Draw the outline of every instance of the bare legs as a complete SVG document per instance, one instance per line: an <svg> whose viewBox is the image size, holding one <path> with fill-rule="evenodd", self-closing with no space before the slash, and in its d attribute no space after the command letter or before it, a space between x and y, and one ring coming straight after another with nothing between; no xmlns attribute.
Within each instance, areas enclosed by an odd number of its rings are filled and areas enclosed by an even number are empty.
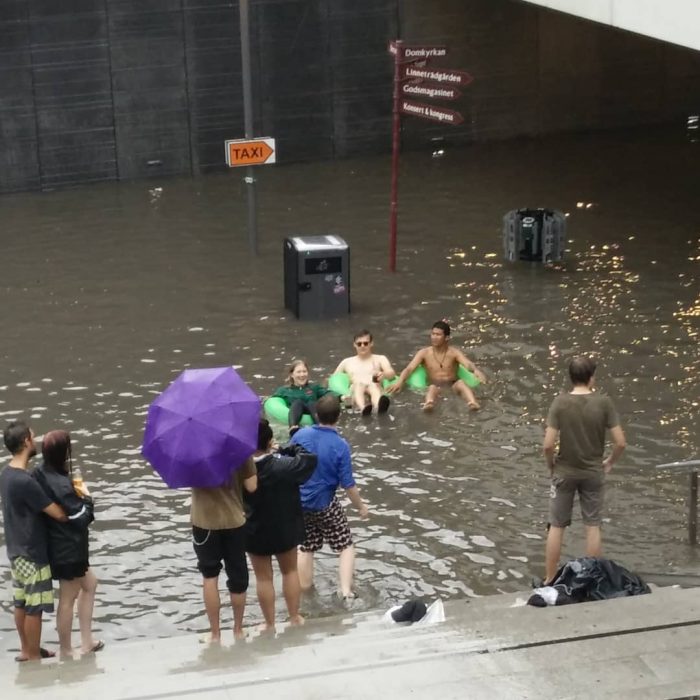
<svg viewBox="0 0 700 700"><path fill-rule="evenodd" d="M545 583L551 582L558 569L564 531L564 528L550 526L547 536L545 552Z"/></svg>
<svg viewBox="0 0 700 700"><path fill-rule="evenodd" d="M275 623L275 593L273 581L272 558L268 556L248 554L254 571L256 580L256 591L259 604L265 621L264 626L264 630L269 630L274 629Z"/></svg>
<svg viewBox="0 0 700 700"><path fill-rule="evenodd" d="M379 401L382 395L382 391L378 384L374 383L370 384L363 384L355 383L352 387L353 402L356 408L361 411L368 405L367 396L368 394L370 402L375 412L378 411Z"/></svg>
<svg viewBox="0 0 700 700"><path fill-rule="evenodd" d="M452 384L452 391L464 401L468 404L469 408L473 410L478 410L480 406L471 389L460 379ZM440 395L440 387L432 383L428 388L422 406L423 410L427 412L432 411Z"/></svg>
<svg viewBox="0 0 700 700"><path fill-rule="evenodd" d="M596 525L594 526L586 526L586 556L591 557L602 557L602 542L600 526Z"/></svg>
<svg viewBox="0 0 700 700"><path fill-rule="evenodd" d="M354 545L350 545L339 553L339 591L342 597L353 597L353 583L355 563L355 549ZM300 583L302 591L307 591L313 586L313 552L307 552L299 551L298 556L298 570Z"/></svg>
<svg viewBox="0 0 700 700"><path fill-rule="evenodd" d="M81 653L88 653L94 650L97 643L93 637L92 628L92 621L97 581L93 572L89 568L84 576L76 579L59 581L59 599L56 620L61 655L71 655L73 651L72 646L72 630L74 610L76 599L81 640Z"/></svg>
<svg viewBox="0 0 700 700"><path fill-rule="evenodd" d="M23 661L41 659L40 644L42 621L42 615L26 615L24 608L14 608L14 615L15 624L20 641L20 653L17 659Z"/></svg>
<svg viewBox="0 0 700 700"><path fill-rule="evenodd" d="M283 582L283 592L289 616L290 623L293 625L299 625L304 623L304 619L299 612L301 590L299 574L297 568L297 550L294 548L276 556L282 574Z"/></svg>
<svg viewBox="0 0 700 700"><path fill-rule="evenodd" d="M430 384L426 393L424 402L422 405L422 409L427 412L432 411L439 396L440 392L439 388L435 385Z"/></svg>
<svg viewBox="0 0 700 700"><path fill-rule="evenodd" d="M220 626L220 598L218 588L218 576L210 578L203 578L203 599L206 613L210 627L210 640L213 642L220 642L221 635Z"/></svg>
<svg viewBox="0 0 700 700"><path fill-rule="evenodd" d="M480 406L476 399L474 394L470 388L466 384L463 380L459 380L453 384L452 391L466 402L471 410L478 410Z"/></svg>
<svg viewBox="0 0 700 700"><path fill-rule="evenodd" d="M307 552L299 551L297 561L299 578L301 590L306 591L310 590L313 585L314 569L314 563L313 552Z"/></svg>
<svg viewBox="0 0 700 700"><path fill-rule="evenodd" d="M56 622L59 639L60 651L61 655L71 655L73 650L71 638L74 606L80 590L80 579L75 579L71 580L59 580L59 599L56 617Z"/></svg>
<svg viewBox="0 0 700 700"><path fill-rule="evenodd" d="M210 625L210 641L216 643L220 642L221 638L220 617L220 611L221 605L218 587L218 575L217 577L203 578L203 599L205 607L205 611ZM235 639L239 639L244 637L243 625L243 620L246 601L246 592L242 593L230 593L230 600L234 616L234 623L233 630Z"/></svg>
<svg viewBox="0 0 700 700"><path fill-rule="evenodd" d="M273 580L272 557L249 554L256 578L256 587L259 603L264 617L266 630L275 629L275 593ZM283 593L287 607L290 622L293 626L303 624L303 618L299 613L301 587L297 567L297 552L294 548L276 556L282 574L283 584Z"/></svg>
<svg viewBox="0 0 700 700"><path fill-rule="evenodd" d="M246 592L241 593L230 593L230 599L233 610L234 620L234 625L233 629L234 639L242 639L245 635L243 628L243 621L246 602Z"/></svg>
<svg viewBox="0 0 700 700"><path fill-rule="evenodd" d="M548 583L552 581L559 567L559 562L563 540L564 528L550 526L547 537L545 555L545 582ZM590 526L586 525L586 556L593 557L600 557L602 554L602 542L600 526L596 525Z"/></svg>
<svg viewBox="0 0 700 700"><path fill-rule="evenodd" d="M352 587L354 574L355 560L355 545L351 545L339 553L339 582L340 592L342 597L353 597L353 592Z"/></svg>
<svg viewBox="0 0 700 700"><path fill-rule="evenodd" d="M85 575L79 580L80 584L80 591L78 595L77 608L81 641L81 653L87 653L93 650L98 643L93 636L92 627L93 613L97 583L97 579L91 569L88 569Z"/></svg>

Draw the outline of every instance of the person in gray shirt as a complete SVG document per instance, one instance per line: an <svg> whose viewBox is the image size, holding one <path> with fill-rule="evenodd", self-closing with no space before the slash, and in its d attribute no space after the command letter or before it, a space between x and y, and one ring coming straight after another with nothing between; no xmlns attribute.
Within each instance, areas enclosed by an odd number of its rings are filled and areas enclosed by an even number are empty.
<svg viewBox="0 0 700 700"><path fill-rule="evenodd" d="M569 374L573 387L571 391L555 398L548 412L543 448L545 459L551 476L549 522L545 556L545 582L551 582L558 570L564 531L571 522L574 498L578 492L584 526L586 530L586 557L600 557L602 552L600 525L602 512L605 477L625 449L625 439L616 410L610 398L593 391L596 362L588 357L576 357L569 363ZM604 459L605 442L607 430L612 438L613 446L611 454ZM558 440L560 449L555 453Z"/></svg>
<svg viewBox="0 0 700 700"><path fill-rule="evenodd" d="M47 496L41 487L27 472L28 463L36 453L33 430L23 422L12 422L4 429L4 445L12 455L10 461L0 472L0 490L7 554L11 564L13 592L14 618L20 641L21 650L16 660L20 662L50 657L56 653L43 649L40 645L43 612L53 612L53 590L48 554L46 526L42 517L42 512L63 523L68 519L62 509Z"/></svg>

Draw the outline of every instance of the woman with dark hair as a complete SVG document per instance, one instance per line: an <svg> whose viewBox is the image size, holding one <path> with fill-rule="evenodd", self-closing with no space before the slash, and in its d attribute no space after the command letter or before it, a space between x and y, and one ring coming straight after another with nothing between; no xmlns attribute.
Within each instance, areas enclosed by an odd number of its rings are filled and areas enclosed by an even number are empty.
<svg viewBox="0 0 700 700"><path fill-rule="evenodd" d="M258 479L258 490L252 494L245 494L246 504L250 510L246 525L246 549L255 573L257 597L265 620L265 629L275 629L275 592L273 582L272 555L276 556L282 575L284 595L291 625L303 625L303 617L299 614L300 586L297 568L297 547L304 539L304 523L299 491L299 486L308 480L316 467L317 457L298 445L290 444L275 450L272 430L267 420L261 419L258 432L258 448L254 456Z"/></svg>
<svg viewBox="0 0 700 700"><path fill-rule="evenodd" d="M77 599L78 616L81 639L80 653L96 652L103 648L104 642L94 640L92 629L92 619L97 580L89 565L89 541L88 526L94 519L93 503L81 481L73 474L70 435L67 431L57 430L45 434L42 443L43 462L34 470L33 475L51 499L62 507L69 520L64 524L47 518L49 557L53 580L59 580L59 600L56 618L61 655L71 655L73 651L71 639L74 607Z"/></svg>

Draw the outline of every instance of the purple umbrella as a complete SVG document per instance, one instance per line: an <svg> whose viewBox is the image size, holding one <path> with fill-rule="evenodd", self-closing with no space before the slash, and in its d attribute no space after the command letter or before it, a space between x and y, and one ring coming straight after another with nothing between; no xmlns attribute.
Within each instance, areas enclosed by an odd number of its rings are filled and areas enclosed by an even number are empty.
<svg viewBox="0 0 700 700"><path fill-rule="evenodd" d="M216 487L227 483L233 473L256 450L260 408L260 399L231 367L185 370L149 407L142 449L142 453L169 487Z"/></svg>

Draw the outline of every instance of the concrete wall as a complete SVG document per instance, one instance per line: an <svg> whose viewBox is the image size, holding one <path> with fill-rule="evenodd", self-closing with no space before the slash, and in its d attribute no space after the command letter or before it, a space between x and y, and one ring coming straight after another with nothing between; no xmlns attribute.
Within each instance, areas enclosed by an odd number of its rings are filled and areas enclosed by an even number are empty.
<svg viewBox="0 0 700 700"><path fill-rule="evenodd" d="M681 127L688 114L700 111L700 52L668 44L520 2L490 2L482 0L434 0L430 3L409 3L411 11L404 11L401 16L404 38L408 41L429 41L446 44L454 49L443 65L468 70L476 79L457 106L467 119L460 128L428 127L414 119L406 120L405 128L412 142L442 137L450 141L501 139L524 135L535 135L568 130L589 130L677 122Z"/></svg>
<svg viewBox="0 0 700 700"><path fill-rule="evenodd" d="M452 52L441 65L469 70L476 80L453 107L465 114L465 124L453 128L405 118L404 143L406 148L422 148L438 139L462 143L575 129L594 129L678 121L699 107L700 54L539 8L517 0L251 0L256 132L278 138L278 163L388 151L390 147L390 100L392 65L386 51L388 40L399 35L407 41L448 44ZM223 141L243 134L238 7L236 0L3 0L0 4L0 192L46 189L98 181L202 173L224 168Z"/></svg>
<svg viewBox="0 0 700 700"><path fill-rule="evenodd" d="M524 0L527 2L570 14L683 46L700 50L700 4L695 0Z"/></svg>

